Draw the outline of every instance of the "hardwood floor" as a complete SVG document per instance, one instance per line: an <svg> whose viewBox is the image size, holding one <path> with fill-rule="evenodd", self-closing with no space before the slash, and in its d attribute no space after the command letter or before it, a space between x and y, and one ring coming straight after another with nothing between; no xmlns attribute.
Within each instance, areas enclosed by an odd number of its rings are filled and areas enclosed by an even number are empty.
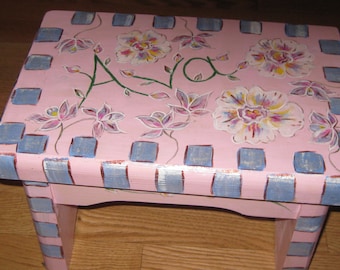
<svg viewBox="0 0 340 270"><path fill-rule="evenodd" d="M224 269L241 270L274 269L274 221L249 218L231 212L212 209L126 204L110 204L79 209L74 249L70 270L139 270L210 269L215 270ZM26 1L22 0L12 1L4 0L0 12L0 92L0 112L4 107L43 15L47 10L58 9L118 12L149 13L164 15L169 14L269 21L330 25L340 27L338 13L340 6L338 1L319 1L313 4L308 1L296 1L288 0L278 6L269 0L220 1L150 0L132 0L128 1L114 0L36 0ZM42 259L23 188L19 183L8 181L0 182L0 270L43 270ZM310 269L315 270L329 270L340 269L340 208L332 208Z"/></svg>

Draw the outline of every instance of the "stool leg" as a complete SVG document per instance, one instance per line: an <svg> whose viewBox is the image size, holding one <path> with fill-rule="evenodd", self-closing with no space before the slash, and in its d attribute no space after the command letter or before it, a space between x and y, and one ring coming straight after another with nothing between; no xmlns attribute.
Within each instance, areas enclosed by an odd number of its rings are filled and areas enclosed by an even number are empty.
<svg viewBox="0 0 340 270"><path fill-rule="evenodd" d="M28 201L41 249L44 259L44 264L47 270L67 270L70 263L72 252L75 228L77 212L77 207L57 204L53 200L52 188L48 183L34 182L29 182L25 181L24 185Z"/></svg>
<svg viewBox="0 0 340 270"><path fill-rule="evenodd" d="M313 205L302 205L296 220L286 220L277 219L275 224L276 228L275 232L276 236L275 248L276 258L276 269L278 270L285 269L283 270L296 269L308 269L322 230L327 214L329 207L327 206Z"/></svg>

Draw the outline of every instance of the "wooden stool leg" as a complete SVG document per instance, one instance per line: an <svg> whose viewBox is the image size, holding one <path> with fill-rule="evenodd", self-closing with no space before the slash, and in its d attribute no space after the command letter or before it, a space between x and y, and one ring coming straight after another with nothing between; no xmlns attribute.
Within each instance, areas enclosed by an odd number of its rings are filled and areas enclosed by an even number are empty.
<svg viewBox="0 0 340 270"><path fill-rule="evenodd" d="M276 244L275 248L276 258L276 269L278 270L308 269L313 255L319 239L328 210L329 206L311 205L301 205L300 211L296 220L280 219L276 219Z"/></svg>
<svg viewBox="0 0 340 270"><path fill-rule="evenodd" d="M70 263L72 252L75 228L77 212L77 207L57 204L53 201L53 195L51 186L47 183L35 182L29 182L25 181L24 185L29 205L43 256L46 269L51 270L67 270Z"/></svg>

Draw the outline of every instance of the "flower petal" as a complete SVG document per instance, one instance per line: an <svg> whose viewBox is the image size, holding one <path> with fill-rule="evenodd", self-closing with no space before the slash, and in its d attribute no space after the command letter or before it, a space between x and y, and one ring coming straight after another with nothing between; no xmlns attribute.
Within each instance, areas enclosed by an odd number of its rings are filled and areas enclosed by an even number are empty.
<svg viewBox="0 0 340 270"><path fill-rule="evenodd" d="M137 116L137 119L141 121L144 125L150 128L157 129L163 128L163 126L160 120L154 117L150 116Z"/></svg>
<svg viewBox="0 0 340 270"><path fill-rule="evenodd" d="M208 98L209 98L211 93L207 93L197 97L191 101L189 108L189 110L194 110L201 109L205 108L208 104Z"/></svg>
<svg viewBox="0 0 340 270"><path fill-rule="evenodd" d="M177 36L170 41L175 42L186 40L189 39L191 40L192 37L188 35L179 35L181 36Z"/></svg>
<svg viewBox="0 0 340 270"><path fill-rule="evenodd" d="M157 130L153 130L142 134L141 137L143 138L150 139L154 139L159 137L163 134L163 130L161 129Z"/></svg>
<svg viewBox="0 0 340 270"><path fill-rule="evenodd" d="M97 111L97 117L99 120L103 119L104 116L110 113L111 113L112 110L110 106L105 103L104 103L102 107Z"/></svg>
<svg viewBox="0 0 340 270"><path fill-rule="evenodd" d="M81 50L87 49L93 46L94 44L94 42L92 40L88 39L77 39L76 42L77 48Z"/></svg>
<svg viewBox="0 0 340 270"><path fill-rule="evenodd" d="M307 92L307 90L305 86L301 86L303 87L299 87L292 89L294 90L291 90L290 94L302 96L305 96Z"/></svg>
<svg viewBox="0 0 340 270"><path fill-rule="evenodd" d="M149 96L154 99L157 100L161 100L168 99L171 97L165 92L153 92L155 93L151 93Z"/></svg>
<svg viewBox="0 0 340 270"><path fill-rule="evenodd" d="M70 51L68 52L74 53L76 51L76 40L74 39L67 39L62 41L55 47L60 50L59 51L60 53L66 51ZM74 47L75 49L73 49Z"/></svg>
<svg viewBox="0 0 340 270"><path fill-rule="evenodd" d="M51 119L47 121L39 128L39 129L43 131L47 131L56 129L57 128L61 125L61 121L57 119Z"/></svg>
<svg viewBox="0 0 340 270"><path fill-rule="evenodd" d="M176 122L174 123L173 123L167 126L167 129L174 130L180 130L186 127L189 123L190 122Z"/></svg>
<svg viewBox="0 0 340 270"><path fill-rule="evenodd" d="M67 113L62 120L65 121L73 118L76 117L78 111L78 107L77 104L73 104L69 109L68 113Z"/></svg>
<svg viewBox="0 0 340 270"><path fill-rule="evenodd" d="M328 115L328 119L330 122L330 123L333 127L336 126L337 122L338 122L336 117L332 114L329 112Z"/></svg>
<svg viewBox="0 0 340 270"><path fill-rule="evenodd" d="M103 125L100 121L96 121L93 125L92 133L93 137L97 138L97 139L99 138L103 135L104 131L104 127Z"/></svg>
<svg viewBox="0 0 340 270"><path fill-rule="evenodd" d="M121 133L122 133L122 132L118 126L118 124L114 122L102 122L103 126L104 126L104 130L110 133L116 134Z"/></svg>
<svg viewBox="0 0 340 270"><path fill-rule="evenodd" d="M180 102L183 107L188 108L189 104L189 98L187 94L183 91L177 88L175 94L177 98Z"/></svg>
<svg viewBox="0 0 340 270"><path fill-rule="evenodd" d="M327 118L323 115L314 111L310 114L310 119L311 123L315 123L327 126L329 126L329 123Z"/></svg>
<svg viewBox="0 0 340 270"><path fill-rule="evenodd" d="M271 110L276 110L282 108L287 102L288 101L287 96L277 91L264 92L260 87L252 87L249 91L249 93L247 97L247 103L252 106L261 106L266 109Z"/></svg>
<svg viewBox="0 0 340 270"><path fill-rule="evenodd" d="M330 143L329 148L330 152L333 153L339 151L340 146L339 145L339 137L336 131L335 133L334 131L333 136L333 137Z"/></svg>
<svg viewBox="0 0 340 270"><path fill-rule="evenodd" d="M190 115L190 111L182 106L173 105L169 105L170 109L174 111L176 113L183 115Z"/></svg>
<svg viewBox="0 0 340 270"><path fill-rule="evenodd" d="M29 121L33 121L37 123L45 123L47 121L51 120L51 118L43 115L41 114L34 114L30 116L26 119Z"/></svg>
<svg viewBox="0 0 340 270"><path fill-rule="evenodd" d="M191 115L197 116L201 116L211 113L209 110L203 109L197 109L193 111L192 110Z"/></svg>
<svg viewBox="0 0 340 270"><path fill-rule="evenodd" d="M60 106L58 111L59 113L60 120L61 119L63 119L68 115L69 111L69 104L67 100L65 100Z"/></svg>
<svg viewBox="0 0 340 270"><path fill-rule="evenodd" d="M163 126L167 125L170 121L171 123L174 117L173 111L171 111L163 117L161 121L162 121Z"/></svg>
<svg viewBox="0 0 340 270"><path fill-rule="evenodd" d="M288 83L295 86L307 87L310 86L312 82L308 80L298 80L300 81L295 81Z"/></svg>
<svg viewBox="0 0 340 270"><path fill-rule="evenodd" d="M238 108L243 106L246 102L246 96L247 98L248 91L246 88L242 87L237 87L234 89L224 90L221 96L222 97L217 100L218 105L223 106L230 108Z"/></svg>
<svg viewBox="0 0 340 270"><path fill-rule="evenodd" d="M136 74L134 74L134 70L129 69L127 70L120 70L120 74L124 77L132 77Z"/></svg>
<svg viewBox="0 0 340 270"><path fill-rule="evenodd" d="M119 121L125 118L125 115L123 113L117 112L112 112L107 114L102 118L103 123L104 121L108 121L113 122Z"/></svg>
<svg viewBox="0 0 340 270"><path fill-rule="evenodd" d="M70 73L79 73L81 69L81 67L77 65L73 65L75 66L64 66L65 70Z"/></svg>
<svg viewBox="0 0 340 270"><path fill-rule="evenodd" d="M97 110L93 108L82 108L82 110L85 114L95 117L97 116Z"/></svg>

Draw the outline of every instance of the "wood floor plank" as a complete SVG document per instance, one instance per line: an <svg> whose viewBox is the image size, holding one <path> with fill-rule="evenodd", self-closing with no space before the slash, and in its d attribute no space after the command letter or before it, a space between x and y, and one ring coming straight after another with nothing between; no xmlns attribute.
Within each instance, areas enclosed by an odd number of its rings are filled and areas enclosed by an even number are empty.
<svg viewBox="0 0 340 270"><path fill-rule="evenodd" d="M213 249L181 246L145 246L143 254L143 260L141 269L146 270L171 270L175 269L188 270L204 270L208 269L221 270L231 269L235 270L254 269L254 265L261 265L261 269L266 270L270 270L275 269L273 255L269 252L259 250L239 249L217 248Z"/></svg>

